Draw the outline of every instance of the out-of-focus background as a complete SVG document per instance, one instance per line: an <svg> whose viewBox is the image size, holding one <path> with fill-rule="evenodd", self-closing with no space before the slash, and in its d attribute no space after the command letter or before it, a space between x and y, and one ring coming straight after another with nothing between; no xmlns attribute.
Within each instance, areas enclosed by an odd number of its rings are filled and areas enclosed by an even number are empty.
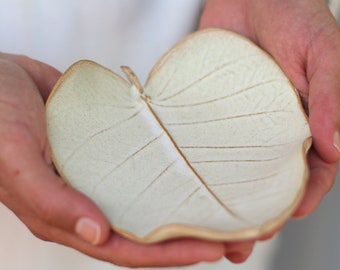
<svg viewBox="0 0 340 270"><path fill-rule="evenodd" d="M106 43L100 39L106 38L103 28L99 29L94 27L86 29L88 35L92 35L94 39L82 44L68 43L67 40L82 39L81 20L92 20L94 14L98 11L91 0L75 1L61 0L57 3L52 1L36 0L0 0L0 51L18 53L23 53L56 66L62 70L69 64L88 53L93 59L110 68L117 69L112 63L131 65L144 81L152 65L167 48L169 44L176 42L180 37L191 31L194 25L186 19L199 13L200 9L197 4L197 0L177 0L167 1L152 0L144 1L124 0L123 10L110 10L111 0L93 1L101 5L106 5L99 19L103 24L112 26L112 43ZM215 264L202 264L194 267L176 268L170 269L197 270L302 270L340 270L340 173L337 180L334 187L315 212L306 219L289 221L281 233L270 241L257 244L254 253L246 263L241 265L233 265L224 259ZM125 269L91 259L71 249L36 239L29 231L10 211L0 204L0 270L67 270L71 269L94 270L112 270ZM159 24L166 22L172 25L179 25L173 29L182 29L182 33L174 34L170 30L153 33L146 33L142 30L153 26L155 17L151 17L153 7L159 9ZM124 31L115 28L115 16L119 17L122 12L127 12L126 18L132 18L137 21L144 21L135 29L128 29L132 34L124 35ZM46 25L35 24L34 16L42 10L47 10L47 5L51 13L45 15ZM147 4L150 14L141 12L129 13L129 5L135 5L143 2L143 9ZM336 17L340 19L340 0L329 0L329 4ZM70 20L64 21L58 20L61 15L68 17L72 16L72 11L79 15L70 22L80 28L76 32L68 24ZM122 47L130 54L119 53L115 56L103 52L113 52ZM146 43L142 41L152 39L147 35L157 35L157 43ZM124 23L125 28L137 26L130 19ZM68 9L58 11L60 2L65 2ZM136 51L134 42L138 42L139 48L135 55L130 52ZM83 3L81 11L73 5ZM181 8L173 10L176 2ZM49 40L46 44L46 36L53 36ZM59 48L54 45L60 43L63 48ZM171 15L164 19L169 14L176 14L176 18ZM66 38L64 43L58 37ZM60 51L70 53L59 55ZM160 26L166 29L169 25ZM75 34L79 36L70 37Z"/></svg>

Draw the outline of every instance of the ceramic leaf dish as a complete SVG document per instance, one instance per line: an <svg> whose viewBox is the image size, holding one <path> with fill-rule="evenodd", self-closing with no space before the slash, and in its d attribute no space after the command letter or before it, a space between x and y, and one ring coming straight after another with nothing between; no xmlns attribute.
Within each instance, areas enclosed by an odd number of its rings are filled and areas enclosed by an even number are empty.
<svg viewBox="0 0 340 270"><path fill-rule="evenodd" d="M152 70L143 88L129 67L122 67L130 82L107 69L91 61L80 61L69 68L59 81L50 96L46 106L48 136L52 151L54 163L61 176L72 186L85 194L95 202L107 216L114 230L135 241L150 243L177 237L194 237L218 240L236 240L254 238L268 232L288 219L302 198L308 175L306 155L311 143L308 121L295 89L272 58L248 40L234 33L217 29L209 29L196 32L181 41L162 57Z"/></svg>

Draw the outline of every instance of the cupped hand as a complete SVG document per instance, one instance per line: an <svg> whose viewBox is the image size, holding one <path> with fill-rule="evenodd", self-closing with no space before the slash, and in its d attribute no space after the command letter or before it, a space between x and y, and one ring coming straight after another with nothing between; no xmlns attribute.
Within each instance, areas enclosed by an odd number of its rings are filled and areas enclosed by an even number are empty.
<svg viewBox="0 0 340 270"><path fill-rule="evenodd" d="M0 201L14 212L23 223L39 238L72 247L88 255L98 259L129 267L186 265L204 261L212 261L217 260L223 256L225 247L221 243L184 239L152 245L141 245L127 240L111 231L108 223L105 217L95 204L78 192L66 185L55 172L51 163L48 143L46 135L44 102L60 75L58 71L51 67L40 62L21 56L0 54Z"/></svg>
<svg viewBox="0 0 340 270"><path fill-rule="evenodd" d="M200 21L200 28L215 27L228 29L239 33L247 37L271 54L298 90L305 108L309 116L310 126L313 139L313 146L308 155L310 175L305 195L294 215L296 217L305 217L315 209L334 184L340 155L340 65L340 35L339 28L327 5L326 1L322 0L227 0L208 0ZM253 242L243 242L250 248Z"/></svg>

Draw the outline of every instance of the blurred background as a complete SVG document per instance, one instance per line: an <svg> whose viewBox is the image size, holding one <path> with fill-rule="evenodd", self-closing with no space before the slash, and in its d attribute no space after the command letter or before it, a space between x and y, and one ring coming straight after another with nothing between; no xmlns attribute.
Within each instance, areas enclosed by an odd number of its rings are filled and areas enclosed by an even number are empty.
<svg viewBox="0 0 340 270"><path fill-rule="evenodd" d="M89 0L75 1L61 0L57 2L40 0L0 0L0 51L25 54L51 64L62 70L73 62L86 56L116 71L121 64L132 66L143 82L154 63L169 46L194 29L195 25L188 17L198 16L202 6L196 4L201 0L176 0L166 1L152 0L142 1L124 0L123 10L114 10L111 5L115 1L103 0L93 1ZM279 235L270 241L257 244L254 253L244 265L234 265L224 260L214 264L202 264L198 266L172 269L213 270L227 269L240 270L340 270L340 173L335 186L314 213L304 220L290 220ZM41 241L32 236L29 231L10 211L0 204L0 269L13 270L65 270L72 269L93 270L108 270L125 269L91 259L71 249L54 244ZM86 38L81 24L85 21L97 20L110 27L111 42L108 42L108 34L96 24L87 24ZM328 1L335 16L340 19L340 0ZM159 22L160 30L148 33L142 30L154 27L155 19ZM122 14L127 18L133 18L123 22L124 28L114 20ZM39 15L47 21L43 26L35 18ZM158 17L151 16L155 7L159 13ZM174 25L173 30L180 33L171 33L168 24ZM129 9L137 3L142 6L137 8ZM62 2L67 9L61 9ZM104 5L100 12L98 5ZM124 48L120 53L109 53L118 51ZM154 40L151 42L142 42L145 40ZM147 12L140 12L147 7ZM76 43L68 42L76 39ZM137 42L139 50L135 50ZM168 30L162 32L162 27Z"/></svg>

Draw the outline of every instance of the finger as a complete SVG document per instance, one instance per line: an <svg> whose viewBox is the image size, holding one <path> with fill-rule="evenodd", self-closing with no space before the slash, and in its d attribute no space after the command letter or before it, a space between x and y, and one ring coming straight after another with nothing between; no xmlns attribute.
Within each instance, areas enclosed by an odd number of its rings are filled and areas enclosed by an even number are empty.
<svg viewBox="0 0 340 270"><path fill-rule="evenodd" d="M306 190L305 195L297 210L295 212L293 216L297 218L301 218L306 216L314 210L318 206L322 199L328 192L332 187L335 181L338 163L328 163L322 160L315 149L311 149L308 155L308 159L310 168L310 175Z"/></svg>
<svg viewBox="0 0 340 270"><path fill-rule="evenodd" d="M245 5L244 1L232 0L227 1L223 0L207 0L205 4L200 20L199 25L199 29L210 28L226 28L241 34L245 36L250 37L247 25L247 21L245 9Z"/></svg>
<svg viewBox="0 0 340 270"><path fill-rule="evenodd" d="M225 250L223 244L218 242L211 242L199 240L189 239L174 240L152 245L143 245L132 242L120 236L115 234L108 243L109 248L112 248L111 258L117 265L132 267L154 267L177 266L192 265L203 261L208 262L216 261L222 258Z"/></svg>
<svg viewBox="0 0 340 270"><path fill-rule="evenodd" d="M255 240L249 240L251 241L234 242L226 243L225 246L226 252L225 257L229 260L234 263L241 263L247 260L250 255L251 254L255 244Z"/></svg>
<svg viewBox="0 0 340 270"><path fill-rule="evenodd" d="M61 74L59 71L51 66L39 61L30 58L22 55L6 54L0 54L0 58L9 60L14 62L26 71L31 78L34 82L39 90L44 100L46 100L57 81L60 78Z"/></svg>
<svg viewBox="0 0 340 270"><path fill-rule="evenodd" d="M58 239L58 243L75 248L83 253L100 260L109 262L118 265L126 267L158 267L181 266L196 264L203 261L208 262L212 262L218 260L224 256L224 248L223 243L203 241L191 239L186 239L176 240L155 244L139 244L124 238L118 234L112 233L109 240L105 244L98 246L94 246L80 240L74 235L54 227L49 227L45 224L41 224L42 231L49 231L49 238ZM42 238L39 234L35 234L39 237Z"/></svg>

